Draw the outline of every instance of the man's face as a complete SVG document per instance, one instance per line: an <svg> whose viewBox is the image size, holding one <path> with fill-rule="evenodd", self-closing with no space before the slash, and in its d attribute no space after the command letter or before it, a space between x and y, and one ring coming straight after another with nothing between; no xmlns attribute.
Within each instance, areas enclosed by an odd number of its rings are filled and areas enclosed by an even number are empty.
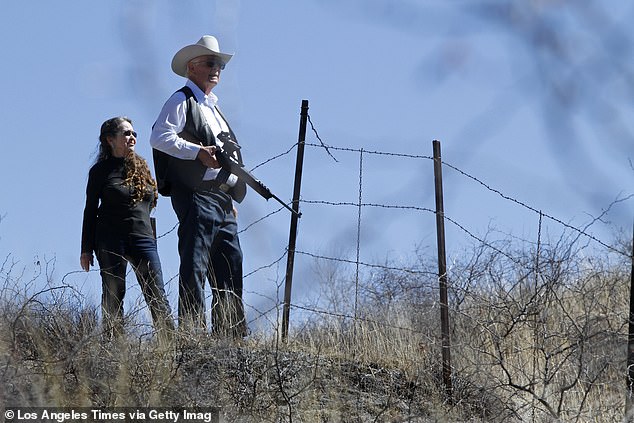
<svg viewBox="0 0 634 423"><path fill-rule="evenodd" d="M207 94L218 84L220 77L220 73L224 66L223 62L216 56L212 55L206 55L197 57L190 61L188 65L188 73L189 79L193 82Z"/></svg>

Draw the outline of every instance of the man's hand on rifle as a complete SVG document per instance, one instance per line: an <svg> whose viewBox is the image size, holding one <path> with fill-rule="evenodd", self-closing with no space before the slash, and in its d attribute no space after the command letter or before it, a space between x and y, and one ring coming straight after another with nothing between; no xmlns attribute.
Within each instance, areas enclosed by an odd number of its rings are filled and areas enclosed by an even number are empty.
<svg viewBox="0 0 634 423"><path fill-rule="evenodd" d="M219 168L221 167L215 155L216 150L216 146L201 146L199 151L197 155L197 159L201 161L206 167L211 168Z"/></svg>

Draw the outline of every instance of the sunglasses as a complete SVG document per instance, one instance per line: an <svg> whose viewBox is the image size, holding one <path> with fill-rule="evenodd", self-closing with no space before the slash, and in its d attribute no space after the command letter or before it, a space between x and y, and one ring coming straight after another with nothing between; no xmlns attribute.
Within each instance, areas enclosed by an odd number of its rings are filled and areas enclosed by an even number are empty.
<svg viewBox="0 0 634 423"><path fill-rule="evenodd" d="M192 62L197 64L202 63L206 65L207 67L212 68L220 68L218 69L223 70L225 69L225 65L222 61L216 60L208 60L204 61Z"/></svg>
<svg viewBox="0 0 634 423"><path fill-rule="evenodd" d="M137 138L137 132L136 132L132 130L127 130L120 132L125 136L129 136L131 135Z"/></svg>

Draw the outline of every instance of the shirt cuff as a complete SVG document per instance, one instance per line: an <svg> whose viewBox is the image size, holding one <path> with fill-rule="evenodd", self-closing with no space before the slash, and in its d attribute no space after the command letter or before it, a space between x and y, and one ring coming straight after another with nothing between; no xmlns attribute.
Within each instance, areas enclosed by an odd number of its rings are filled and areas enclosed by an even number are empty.
<svg viewBox="0 0 634 423"><path fill-rule="evenodd" d="M187 151L187 158L191 160L196 160L199 152L200 152L202 146L187 142L187 148L184 150Z"/></svg>

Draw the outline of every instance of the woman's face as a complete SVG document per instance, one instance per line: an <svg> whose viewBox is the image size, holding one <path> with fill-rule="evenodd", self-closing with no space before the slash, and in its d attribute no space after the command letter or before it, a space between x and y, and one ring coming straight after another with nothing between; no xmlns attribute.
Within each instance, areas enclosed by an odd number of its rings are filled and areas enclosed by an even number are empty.
<svg viewBox="0 0 634 423"><path fill-rule="evenodd" d="M134 151L134 147L136 143L136 134L131 124L127 121L123 121L116 134L108 137L108 142L110 146L112 154L115 157L122 158L126 156L131 152Z"/></svg>

